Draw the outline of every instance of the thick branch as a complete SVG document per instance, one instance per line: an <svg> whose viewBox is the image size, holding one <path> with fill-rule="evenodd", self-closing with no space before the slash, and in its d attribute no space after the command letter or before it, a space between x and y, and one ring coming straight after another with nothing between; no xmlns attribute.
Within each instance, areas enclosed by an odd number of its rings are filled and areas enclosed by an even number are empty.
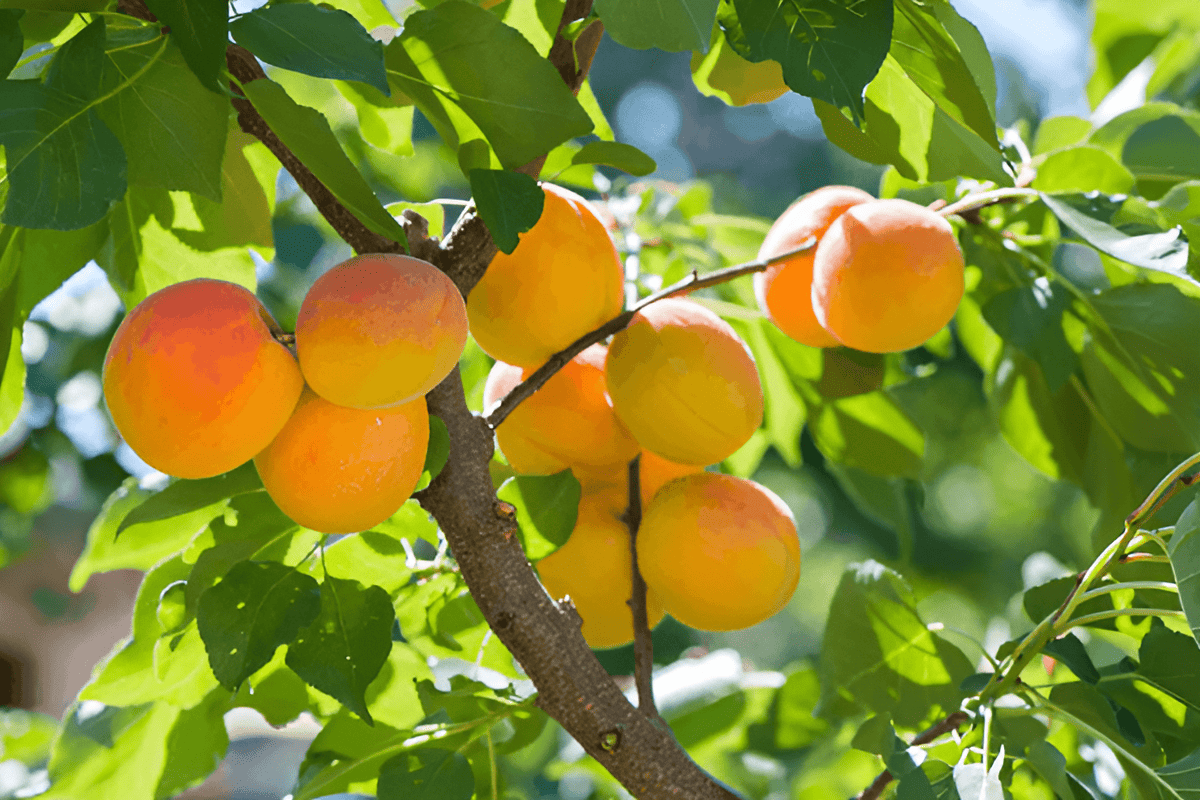
<svg viewBox="0 0 1200 800"><path fill-rule="evenodd" d="M943 720L915 737L909 746L918 746L930 743L945 734L958 728L969 719L969 715L962 711L956 711L948 716ZM885 789L894 778L890 771L884 770L857 798L857 800L877 800Z"/></svg>
<svg viewBox="0 0 1200 800"><path fill-rule="evenodd" d="M626 328L637 312L653 303L666 298L721 284L742 276L763 271L772 264L804 253L816 246L816 239L811 237L801 246L774 256L710 272L701 276L694 270L690 276L643 299L635 305L595 330L586 334L552 357L506 395L501 402L487 417L487 422L494 430L522 402L533 394L577 355L593 345Z"/></svg>

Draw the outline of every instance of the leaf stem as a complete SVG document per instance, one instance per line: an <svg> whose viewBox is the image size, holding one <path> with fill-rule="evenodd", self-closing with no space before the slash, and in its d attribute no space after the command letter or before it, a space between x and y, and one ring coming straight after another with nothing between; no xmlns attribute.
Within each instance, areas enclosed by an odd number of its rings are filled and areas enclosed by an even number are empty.
<svg viewBox="0 0 1200 800"><path fill-rule="evenodd" d="M1126 616L1184 617L1184 612L1180 610L1140 608L1127 608L1123 609L1116 609L1082 616L1074 619L1063 625L1057 626L1060 628L1059 633L1096 622Z"/></svg>
<svg viewBox="0 0 1200 800"><path fill-rule="evenodd" d="M1040 195L1037 190L1015 187L997 189L968 195L957 201L938 210L937 213L944 217L952 215L960 215L965 212L977 210L986 206L1014 199L1023 198L1035 199Z"/></svg>
<svg viewBox="0 0 1200 800"><path fill-rule="evenodd" d="M1178 593L1178 587L1174 582L1158 581L1130 581L1107 584L1079 594L1079 604L1084 603L1093 598L1114 592L1125 590L1154 589Z"/></svg>

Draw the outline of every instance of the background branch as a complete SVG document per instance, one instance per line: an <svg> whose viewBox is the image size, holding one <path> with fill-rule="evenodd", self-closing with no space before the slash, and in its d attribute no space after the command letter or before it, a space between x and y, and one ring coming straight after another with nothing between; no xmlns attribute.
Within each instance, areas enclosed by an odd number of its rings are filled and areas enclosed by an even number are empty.
<svg viewBox="0 0 1200 800"><path fill-rule="evenodd" d="M958 728L969 719L969 715L963 711L956 711L949 715L943 720L915 737L909 746L918 746L930 743L945 734ZM883 791L894 778L890 771L884 770L857 798L857 800L877 800L881 795Z"/></svg>

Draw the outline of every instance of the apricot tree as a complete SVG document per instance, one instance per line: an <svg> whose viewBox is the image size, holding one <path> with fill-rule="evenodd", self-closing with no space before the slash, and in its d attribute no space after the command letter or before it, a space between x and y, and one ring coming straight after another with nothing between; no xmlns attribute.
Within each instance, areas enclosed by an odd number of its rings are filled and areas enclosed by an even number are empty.
<svg viewBox="0 0 1200 800"><path fill-rule="evenodd" d="M0 357L0 554L9 559L64 474L109 488L69 582L77 593L100 571L144 571L129 636L99 665L61 720L22 710L0 711L0 796L169 798L205 781L226 754L228 712L249 708L276 727L303 717L319 727L291 788L297 800L356 790L382 799L570 796L960 798L1196 797L1200 770L1200 506L1186 492L1200 472L1200 284L1190 239L1200 235L1199 17L1194 2L1097 3L1092 104L1148 75L1147 102L1110 117L1026 120L998 129L995 67L979 32L944 0L525 0L237 4L202 0L5 0L0 3ZM830 143L876 171L847 172L764 219L729 201L706 178L680 184L654 179L655 161L614 135L589 78L604 33L624 48L690 53L695 88L732 106L807 95ZM45 332L42 301L80 270L100 270L125 307L124 320L69 351ZM66 416L38 419L39 397L67 409L98 383L109 415L96 425L139 457L83 456ZM696 686L677 676L718 662L684 646L764 642L777 659ZM294 269L280 233L300 219L328 252L319 277ZM429 184L459 186L469 201L438 198ZM743 640L711 634L760 625Z"/></svg>

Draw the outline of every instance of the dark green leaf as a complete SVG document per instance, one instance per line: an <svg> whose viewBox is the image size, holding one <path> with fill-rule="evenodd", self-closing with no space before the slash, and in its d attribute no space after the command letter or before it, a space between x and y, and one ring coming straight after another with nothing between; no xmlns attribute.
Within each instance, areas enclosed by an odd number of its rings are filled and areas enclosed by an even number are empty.
<svg viewBox="0 0 1200 800"><path fill-rule="evenodd" d="M1086 212L1091 199L1080 195L1053 195L1041 194L1042 200L1059 219L1085 241L1105 253L1136 266L1177 275L1186 274L1187 256L1187 243L1178 228L1166 232L1129 236L1106 222Z"/></svg>
<svg viewBox="0 0 1200 800"><path fill-rule="evenodd" d="M663 0L649 4L643 0L595 0L595 11L603 22L605 31L618 43L633 49L646 49L655 48L671 52L707 50L719 0Z"/></svg>
<svg viewBox="0 0 1200 800"><path fill-rule="evenodd" d="M128 179L130 183L194 192L214 201L221 201L221 169L226 146L229 105L227 97L206 90L185 62L178 47L159 38L146 40L135 38L144 28L123 29L134 41L126 43L121 40L122 29L114 22L102 75L106 99L98 109L101 118L123 142L128 159Z"/></svg>
<svg viewBox="0 0 1200 800"><path fill-rule="evenodd" d="M821 653L822 695L818 713L827 716L860 709L891 716L898 725L914 727L928 716L935 706L947 711L957 708L962 696L958 685L973 671L970 663L958 649L934 635L916 613L912 592L897 573L871 561L851 565L844 574L832 600Z"/></svg>
<svg viewBox="0 0 1200 800"><path fill-rule="evenodd" d="M91 23L65 43L51 62L45 75L45 85L83 101L95 100L101 91L101 80L105 51L106 27L104 19L100 18Z"/></svg>
<svg viewBox="0 0 1200 800"><path fill-rule="evenodd" d="M416 749L387 760L380 769L377 793L378 800L470 800L474 792L475 780L467 759L458 752L430 747Z"/></svg>
<svg viewBox="0 0 1200 800"><path fill-rule="evenodd" d="M269 5L242 16L231 22L229 28L234 40L251 51L260 59L276 66L323 78L361 81L376 88L385 95L390 94L383 58L383 45L371 37L362 24L347 12L304 3Z"/></svg>
<svg viewBox="0 0 1200 800"><path fill-rule="evenodd" d="M514 169L546 153L566 140L589 133L594 125L557 72L518 31L503 24L496 15L461 0L449 0L428 11L418 11L407 18L402 33L385 49L389 79L420 108L449 146L457 150L460 143L481 137L486 138L504 169Z"/></svg>
<svg viewBox="0 0 1200 800"><path fill-rule="evenodd" d="M935 790L929 777L923 769L917 768L911 757L905 753L904 757L912 767L898 774L889 761L889 771L899 776L895 798L899 800L936 800L940 796Z"/></svg>
<svg viewBox="0 0 1200 800"><path fill-rule="evenodd" d="M224 716L230 707L229 694L223 691L214 691L199 705L181 712L165 740L165 757L154 797L174 797L186 790L200 784L218 767L225 756L229 742Z"/></svg>
<svg viewBox="0 0 1200 800"><path fill-rule="evenodd" d="M1025 752L1025 758L1030 765L1055 792L1061 800L1072 800L1074 794L1070 787L1066 770L1066 760L1062 753L1050 743L1043 740L1038 740L1029 744Z"/></svg>
<svg viewBox="0 0 1200 800"><path fill-rule="evenodd" d="M539 560L566 543L575 525L581 489L578 482L568 469L555 475L547 476L517 476L507 479L497 493L498 498L515 506L520 535L527 557L532 561Z"/></svg>
<svg viewBox="0 0 1200 800"><path fill-rule="evenodd" d="M197 623L214 673L225 687L233 690L272 658L278 646L290 643L300 630L316 619L321 607L319 585L310 577L280 563L244 561L231 568L220 582L200 596L197 611Z"/></svg>
<svg viewBox="0 0 1200 800"><path fill-rule="evenodd" d="M643 176L654 172L657 166L653 159L634 146L619 142L596 141L586 144L572 156L571 164L602 164L616 168L636 176Z"/></svg>
<svg viewBox="0 0 1200 800"><path fill-rule="evenodd" d="M1156 773L1181 797L1193 800L1200 795L1200 748L1184 758L1159 768Z"/></svg>
<svg viewBox="0 0 1200 800"><path fill-rule="evenodd" d="M203 85L214 92L219 93L223 91L221 77L226 65L225 55L228 38L228 5L226 0L147 0L146 5L163 24L170 28L172 38L176 41L187 64Z"/></svg>
<svg viewBox="0 0 1200 800"><path fill-rule="evenodd" d="M544 204L544 192L533 178L521 173L487 169L470 169L469 176L471 191L478 211L499 249L505 253L512 253L519 243L519 234L532 228L541 216Z"/></svg>
<svg viewBox="0 0 1200 800"><path fill-rule="evenodd" d="M1107 743L1120 755L1125 754L1131 757L1122 760L1127 771L1134 768L1144 771L1159 758L1160 752L1155 744L1136 745L1128 740L1121 731L1114 709L1098 690L1089 684L1081 682L1070 682L1055 686L1050 693L1050 701L1061 713L1054 714Z"/></svg>
<svg viewBox="0 0 1200 800"><path fill-rule="evenodd" d="M1043 647L1043 652L1065 664L1076 676L1090 684L1095 684L1100 680L1100 675L1087 652L1082 642L1071 632L1060 638L1052 640Z"/></svg>
<svg viewBox="0 0 1200 800"><path fill-rule="evenodd" d="M331 718L312 742L300 767L294 794L296 800L310 800L349 790L352 784L377 779L380 766L397 752L405 752L404 742L412 737L412 731L405 729L399 729L380 723L370 726L343 709ZM419 706L413 697L412 703Z"/></svg>
<svg viewBox="0 0 1200 800"><path fill-rule="evenodd" d="M884 715L877 715L869 718L861 724L855 733L850 743L851 747L869 753L881 756L886 760L895 752L898 739L894 728L888 716Z"/></svg>
<svg viewBox="0 0 1200 800"><path fill-rule="evenodd" d="M391 631L395 616L388 593L376 586L365 587L357 581L326 576L320 587L320 614L288 647L286 664L309 684L340 701L370 724L374 723L365 702L366 689L386 661L392 646Z"/></svg>
<svg viewBox="0 0 1200 800"><path fill-rule="evenodd" d="M18 22L25 11L21 10L1 9L0 14L0 78L6 77L19 60L24 48L24 39Z"/></svg>
<svg viewBox="0 0 1200 800"><path fill-rule="evenodd" d="M755 63L769 58L781 63L785 81L792 90L848 111L856 125L863 124L863 90L878 72L889 50L893 25L893 6L889 0L866 0L851 7L833 0L734 0L733 5L737 12L736 25L730 17L722 17L722 25L731 44L742 56Z"/></svg>
<svg viewBox="0 0 1200 800"><path fill-rule="evenodd" d="M1044 278L1039 278L1033 284L999 292L983 305L983 315L990 326L1002 337L1024 352L1037 362L1051 394L1057 392L1074 372L1078 364L1078 357L1067 342L1063 329L1063 312L1070 306L1070 296L1061 286L1057 287Z"/></svg>
<svg viewBox="0 0 1200 800"><path fill-rule="evenodd" d="M818 447L826 457L843 465L859 468L872 475L917 477L921 471L924 448L924 434L886 391L880 391L842 398L823 403L809 411L809 430Z"/></svg>
<svg viewBox="0 0 1200 800"><path fill-rule="evenodd" d="M1200 121L1193 116L1186 117L1170 115L1146 122L1135 129L1125 141L1121 154L1121 160L1140 179L1169 182L1174 182L1200 178Z"/></svg>
<svg viewBox="0 0 1200 800"><path fill-rule="evenodd" d="M449 434L444 422L438 416L433 415L429 416L429 442L426 453L422 477L416 488L423 488L439 474L448 459L450 445Z"/></svg>
<svg viewBox="0 0 1200 800"><path fill-rule="evenodd" d="M1175 527L1175 531L1169 541L1169 554L1179 592L1181 604L1196 642L1200 644L1200 500L1193 500L1181 515Z"/></svg>
<svg viewBox="0 0 1200 800"><path fill-rule="evenodd" d="M985 688L991 681L994 677L996 673L987 672L983 673L976 673L968 676L961 682L959 687L960 691L969 696L977 694Z"/></svg>
<svg viewBox="0 0 1200 800"><path fill-rule="evenodd" d="M122 519L116 531L116 537L133 525L164 520L204 509L223 500L242 494L262 490L262 483L252 462L248 462L242 466L230 472L210 478L198 480L178 480L159 492L150 496Z"/></svg>
<svg viewBox="0 0 1200 800"><path fill-rule="evenodd" d="M1041 622L1059 609L1065 601L1075 585L1075 579L1072 575L1051 580L1029 589L1025 593L1023 599L1023 607L1030 620L1036 624ZM1110 611L1114 608L1111 594L1104 594L1091 599L1081 604L1076 611L1077 616L1081 616ZM1115 630L1115 625L1110 619L1095 624L1099 627L1105 627Z"/></svg>
<svg viewBox="0 0 1200 800"><path fill-rule="evenodd" d="M385 209L371 188L337 142L325 117L314 109L296 104L277 83L263 79L244 84L243 89L247 97L279 137L355 216L370 230L408 246L403 229Z"/></svg>

